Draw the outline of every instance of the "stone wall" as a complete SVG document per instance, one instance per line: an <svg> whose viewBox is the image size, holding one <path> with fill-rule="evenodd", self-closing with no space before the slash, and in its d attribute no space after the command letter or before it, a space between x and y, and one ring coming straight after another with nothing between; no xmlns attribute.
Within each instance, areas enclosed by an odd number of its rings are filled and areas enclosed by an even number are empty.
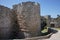
<svg viewBox="0 0 60 40"><path fill-rule="evenodd" d="M0 6L0 40L1 38L5 39L8 38L6 39L10 38L14 38L13 37L17 30L16 31L17 26L16 28L17 25L16 23L17 19L16 21L16 15L12 12L14 11L10 9L1 5ZM14 33L14 34L13 35L13 33Z"/></svg>
<svg viewBox="0 0 60 40"><path fill-rule="evenodd" d="M16 15L17 14L18 23L20 27L21 31L23 31L23 32L25 35L25 37L38 36L36 35L40 34L41 29L40 31L41 27L40 29L40 5L38 3L32 2L23 2L22 4L18 4L13 7L13 8L16 7L15 11L16 9L17 11Z"/></svg>
<svg viewBox="0 0 60 40"><path fill-rule="evenodd" d="M11 33L7 33L10 31L11 32L10 30L11 26L10 28L11 24L11 20L10 22L11 18L7 15L10 15L11 12L6 8L2 6L0 6L0 38L6 38L11 35L9 34Z"/></svg>
<svg viewBox="0 0 60 40"><path fill-rule="evenodd" d="M3 38L3 39L7 39L10 38L8 39L13 38L15 39L16 37L17 39L20 38L31 37L40 35L41 31L40 24L40 7L39 3L31 2L24 2L20 4L18 4L13 6L13 9L8 8L4 6L0 5L0 39Z"/></svg>

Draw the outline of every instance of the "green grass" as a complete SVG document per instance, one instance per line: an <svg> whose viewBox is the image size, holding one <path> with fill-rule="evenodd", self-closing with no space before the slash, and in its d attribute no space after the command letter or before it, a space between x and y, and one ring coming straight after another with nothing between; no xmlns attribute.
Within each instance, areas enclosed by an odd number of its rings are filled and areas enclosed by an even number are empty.
<svg viewBox="0 0 60 40"><path fill-rule="evenodd" d="M44 33L48 31L48 30L49 29L45 29L40 32Z"/></svg>
<svg viewBox="0 0 60 40"><path fill-rule="evenodd" d="M40 32L45 33L49 30L46 28ZM53 29L60 30L60 28L55 28Z"/></svg>

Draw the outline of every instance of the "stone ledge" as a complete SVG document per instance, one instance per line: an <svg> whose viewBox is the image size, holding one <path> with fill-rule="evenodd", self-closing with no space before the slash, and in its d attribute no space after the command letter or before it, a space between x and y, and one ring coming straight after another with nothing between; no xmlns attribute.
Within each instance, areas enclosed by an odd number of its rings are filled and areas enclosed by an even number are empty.
<svg viewBox="0 0 60 40"><path fill-rule="evenodd" d="M28 39L29 40L30 38L30 40L34 39L32 40L37 39L45 39L50 38L50 36L54 33L51 33L45 36L41 36L29 38L25 38Z"/></svg>
<svg viewBox="0 0 60 40"><path fill-rule="evenodd" d="M50 36L54 33L51 33L45 36L41 36L29 38L21 39L12 39L15 40L37 40L42 39L40 40L50 38Z"/></svg>

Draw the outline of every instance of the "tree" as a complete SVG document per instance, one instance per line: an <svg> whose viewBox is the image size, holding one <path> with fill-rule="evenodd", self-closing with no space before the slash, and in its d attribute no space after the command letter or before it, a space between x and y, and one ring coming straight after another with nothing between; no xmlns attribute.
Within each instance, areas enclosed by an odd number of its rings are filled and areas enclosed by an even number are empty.
<svg viewBox="0 0 60 40"><path fill-rule="evenodd" d="M46 21L42 21L44 22L41 22L41 30L43 30L47 24Z"/></svg>

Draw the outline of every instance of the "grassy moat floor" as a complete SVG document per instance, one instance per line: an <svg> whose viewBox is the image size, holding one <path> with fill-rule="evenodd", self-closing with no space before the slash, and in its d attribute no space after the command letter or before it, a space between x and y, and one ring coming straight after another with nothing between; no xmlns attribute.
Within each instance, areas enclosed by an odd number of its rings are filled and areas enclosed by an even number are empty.
<svg viewBox="0 0 60 40"><path fill-rule="evenodd" d="M48 30L46 27L45 29L40 32L44 33L49 31ZM60 30L60 28L54 28L52 29L59 30Z"/></svg>

